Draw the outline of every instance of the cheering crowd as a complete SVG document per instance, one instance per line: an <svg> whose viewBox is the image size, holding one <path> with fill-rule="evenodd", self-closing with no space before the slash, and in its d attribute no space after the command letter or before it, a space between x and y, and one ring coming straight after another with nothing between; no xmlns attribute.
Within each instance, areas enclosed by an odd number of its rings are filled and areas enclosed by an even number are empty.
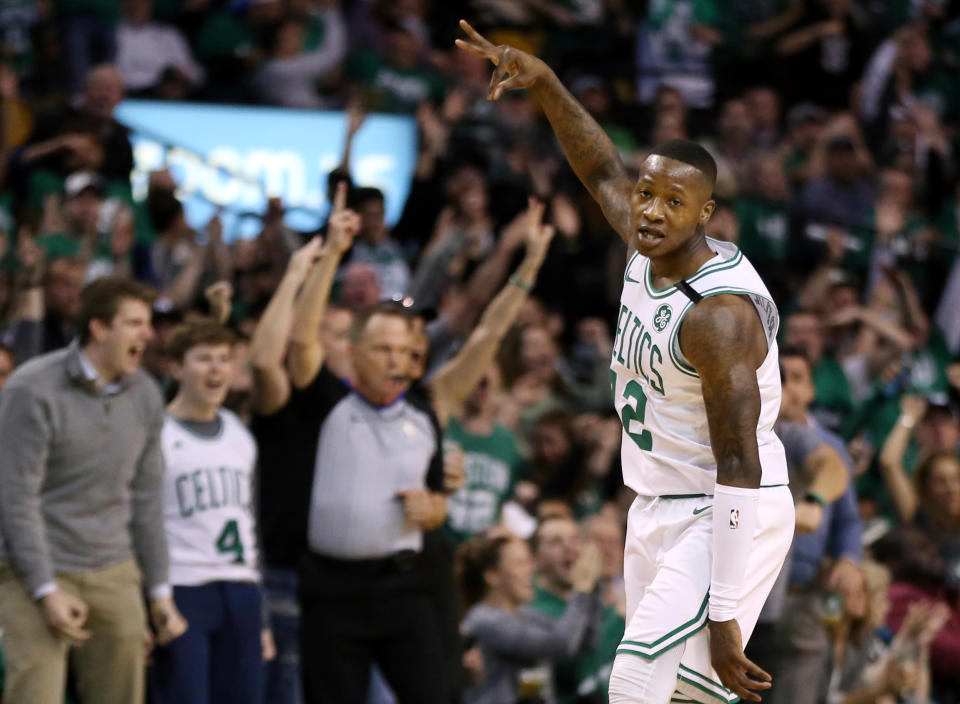
<svg viewBox="0 0 960 704"><path fill-rule="evenodd" d="M709 236L737 244L761 273L779 308L783 402L778 432L786 448L797 518L795 543L746 653L775 678L769 702L954 704L960 695L960 4L952 1L784 0L473 0L459 4L412 0L5 0L0 3L0 635L2 701L14 703L349 702L601 703L624 625L623 548L629 493L622 485L618 454L624 421L613 413L608 372L627 251L565 163L545 121L520 92L488 103L489 68L452 45L461 14L492 38L541 55L608 133L628 165L637 165L652 145L687 136L704 144L720 166ZM130 135L112 115L124 97L343 110L346 144L341 162L326 178L331 212L319 233L289 229L282 200L270 199L256 238L237 238L215 217L197 230L187 223L175 171L153 171L145 200L132 198ZM382 191L351 176L351 144L371 111L409 114L419 129L417 168L401 218L387 225Z"/></svg>

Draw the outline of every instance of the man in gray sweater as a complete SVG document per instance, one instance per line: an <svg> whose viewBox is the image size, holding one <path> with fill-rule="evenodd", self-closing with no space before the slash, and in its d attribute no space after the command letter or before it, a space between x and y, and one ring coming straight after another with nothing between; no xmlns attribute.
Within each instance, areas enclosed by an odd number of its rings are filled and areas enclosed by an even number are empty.
<svg viewBox="0 0 960 704"><path fill-rule="evenodd" d="M103 277L84 287L78 318L79 339L66 348L38 357L18 369L10 378L0 400L0 622L8 671L4 701L8 704L61 704L69 655L81 700L123 704L144 700L144 650L147 634L141 583L145 581L158 640L167 643L187 628L173 602L167 578L168 556L163 522L162 463L159 441L164 409L158 387L138 366L151 335L151 291L140 284L118 277Z"/></svg>

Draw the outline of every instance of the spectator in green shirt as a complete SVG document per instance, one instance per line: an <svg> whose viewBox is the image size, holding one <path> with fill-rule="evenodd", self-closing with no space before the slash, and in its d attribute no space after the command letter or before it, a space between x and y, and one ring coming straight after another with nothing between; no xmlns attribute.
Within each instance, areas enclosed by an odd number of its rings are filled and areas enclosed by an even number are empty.
<svg viewBox="0 0 960 704"><path fill-rule="evenodd" d="M447 505L447 521L443 529L447 537L457 544L498 524L503 503L512 495L521 461L513 433L497 421L497 395L501 387L501 374L495 362L488 369L464 405L460 417L451 417L445 432L445 438L459 445L464 454L465 486L449 497Z"/></svg>
<svg viewBox="0 0 960 704"><path fill-rule="evenodd" d="M607 687L613 663L625 626L624 617L598 600L591 615L587 633L580 651L572 657L556 661L553 668L556 704L599 704L607 702ZM571 573L581 551L582 538L580 528L572 519L557 517L547 519L541 523L531 541L536 567L536 586L532 608L553 619L560 619L565 612L572 593Z"/></svg>
<svg viewBox="0 0 960 704"><path fill-rule="evenodd" d="M854 407L849 384L842 365L833 356L825 354L823 322L815 312L800 310L787 317L784 327L784 342L803 350L812 367L815 391L812 412L818 422L829 430L845 437L849 435L848 424L853 416Z"/></svg>
<svg viewBox="0 0 960 704"><path fill-rule="evenodd" d="M780 271L787 260L788 250L789 218L788 207L790 196L789 186L781 158L773 153L767 153L757 159L753 187L750 194L742 196L735 201L734 206L740 225L740 247L755 265L766 271Z"/></svg>
<svg viewBox="0 0 960 704"><path fill-rule="evenodd" d="M420 40L402 24L392 24L386 34L386 51L382 54L368 50L359 50L347 58L347 74L366 96L366 108L377 111L414 114L421 103L428 101L439 105L444 98L445 87L440 77L421 63L422 46Z"/></svg>

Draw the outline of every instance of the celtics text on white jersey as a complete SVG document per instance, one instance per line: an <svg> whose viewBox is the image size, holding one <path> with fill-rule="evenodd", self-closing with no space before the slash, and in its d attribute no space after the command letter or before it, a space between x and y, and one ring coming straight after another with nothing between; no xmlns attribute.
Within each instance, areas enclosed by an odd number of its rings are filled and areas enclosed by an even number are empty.
<svg viewBox="0 0 960 704"><path fill-rule="evenodd" d="M252 487L254 466L256 461L256 444L251 434L233 413L222 409L218 411L221 425L220 431L215 437L206 437L194 432L169 415L165 419L162 435L162 450L165 462L164 511L170 558L170 580L173 585L194 586L214 581L259 581L259 574Z"/></svg>
<svg viewBox="0 0 960 704"><path fill-rule="evenodd" d="M615 406L624 426L621 454L625 484L642 496L711 496L716 482L716 463L710 444L709 431L699 376L680 350L679 329L686 314L701 298L722 294L738 294L750 300L760 316L768 342L768 352L757 373L762 406L756 433L762 468L761 487L788 483L783 447L773 430L780 409L781 391L776 337L779 321L776 307L756 270L734 245L707 238L709 248L717 254L695 273L676 285L660 290L653 288L649 260L634 252L626 267L610 371Z"/></svg>

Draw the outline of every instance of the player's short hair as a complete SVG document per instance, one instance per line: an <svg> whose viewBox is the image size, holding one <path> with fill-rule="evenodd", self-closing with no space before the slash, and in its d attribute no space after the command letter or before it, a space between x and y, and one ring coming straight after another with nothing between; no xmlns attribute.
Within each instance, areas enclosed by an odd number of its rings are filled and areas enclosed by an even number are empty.
<svg viewBox="0 0 960 704"><path fill-rule="evenodd" d="M167 352L174 361L182 362L186 355L192 348L203 345L217 346L222 345L233 346L237 340L236 333L212 320L204 320L178 326L173 332L167 345Z"/></svg>
<svg viewBox="0 0 960 704"><path fill-rule="evenodd" d="M356 342L361 339L371 318L378 315L400 318L406 323L407 327L411 327L411 316L408 310L398 303L391 301L382 301L355 311L351 326L350 335L351 342Z"/></svg>
<svg viewBox="0 0 960 704"><path fill-rule="evenodd" d="M649 155L657 155L683 162L699 170L707 179L711 189L716 185L717 169L715 160L706 149L696 142L685 139L674 139L656 146L650 151Z"/></svg>
<svg viewBox="0 0 960 704"><path fill-rule="evenodd" d="M154 291L148 286L135 280L114 275L99 278L87 284L80 293L77 321L78 338L81 345L86 345L90 339L90 321L98 320L110 326L124 300L138 300L151 307L156 297Z"/></svg>

